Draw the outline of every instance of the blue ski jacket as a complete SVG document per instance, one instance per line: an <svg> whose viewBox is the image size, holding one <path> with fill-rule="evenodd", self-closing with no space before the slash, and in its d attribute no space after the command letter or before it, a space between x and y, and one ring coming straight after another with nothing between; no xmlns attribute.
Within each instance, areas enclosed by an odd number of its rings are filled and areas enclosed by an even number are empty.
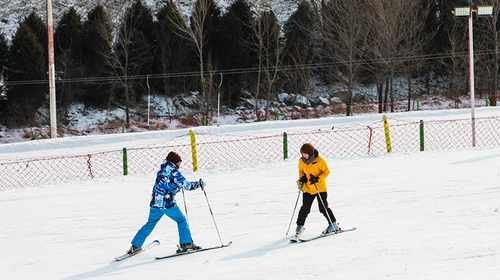
<svg viewBox="0 0 500 280"><path fill-rule="evenodd" d="M177 165L166 159L165 159L161 165L161 167L157 174L157 176L153 190L151 199L150 206L151 207L162 209L167 209L176 206L175 196L182 188L188 190L195 190L200 186L199 182L191 182L187 181L179 171Z"/></svg>

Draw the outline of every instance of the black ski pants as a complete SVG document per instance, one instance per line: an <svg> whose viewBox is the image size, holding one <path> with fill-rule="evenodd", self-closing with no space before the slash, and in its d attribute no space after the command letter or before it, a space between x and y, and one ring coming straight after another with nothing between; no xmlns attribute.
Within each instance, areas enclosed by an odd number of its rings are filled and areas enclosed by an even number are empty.
<svg viewBox="0 0 500 280"><path fill-rule="evenodd" d="M304 225L307 217L310 212L311 207L313 202L316 197L318 201L319 211L326 217L327 221L331 220L332 224L336 222L336 219L331 209L329 208L327 200L327 192L319 193L325 205L324 208L317 194L312 195L308 193L303 193L302 207L300 208L298 217L297 221L297 225ZM325 206L329 215L328 217L325 211Z"/></svg>

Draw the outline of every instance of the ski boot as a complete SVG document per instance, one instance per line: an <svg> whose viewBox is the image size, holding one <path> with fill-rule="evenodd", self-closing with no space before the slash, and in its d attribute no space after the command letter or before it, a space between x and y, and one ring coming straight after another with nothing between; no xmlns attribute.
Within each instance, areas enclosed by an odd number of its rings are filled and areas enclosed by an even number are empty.
<svg viewBox="0 0 500 280"><path fill-rule="evenodd" d="M176 253L180 253L185 252L191 250L197 250L201 249L201 247L196 245L193 243L184 243L186 244L182 244L178 245L178 249L177 249Z"/></svg>
<svg viewBox="0 0 500 280"><path fill-rule="evenodd" d="M132 245L128 251L127 250L127 254L132 255L134 255L140 252L142 249L141 247L137 247L133 245Z"/></svg>
<svg viewBox="0 0 500 280"><path fill-rule="evenodd" d="M294 236L290 241L293 242L297 242L300 237L305 230L305 227L301 225L297 225L296 230L296 232Z"/></svg>
<svg viewBox="0 0 500 280"><path fill-rule="evenodd" d="M332 233L336 233L336 232L341 230L337 223L335 222L331 224L321 233L324 235L330 234Z"/></svg>

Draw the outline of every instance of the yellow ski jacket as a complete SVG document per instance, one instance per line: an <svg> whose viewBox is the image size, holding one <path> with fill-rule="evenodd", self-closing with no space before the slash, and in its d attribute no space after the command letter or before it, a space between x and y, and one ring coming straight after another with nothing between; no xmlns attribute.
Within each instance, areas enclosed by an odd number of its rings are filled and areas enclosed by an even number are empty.
<svg viewBox="0 0 500 280"><path fill-rule="evenodd" d="M312 184L310 182L311 175L317 177L319 177L319 181L316 185L320 193L327 191L326 181L325 183L326 178L330 173L330 172L325 160L321 157L319 155L317 151L315 151L316 158L312 163L308 164L303 161L302 157L300 158L298 167L299 171L299 179L305 174L308 180L307 185L306 192L313 195L317 194L316 187Z"/></svg>

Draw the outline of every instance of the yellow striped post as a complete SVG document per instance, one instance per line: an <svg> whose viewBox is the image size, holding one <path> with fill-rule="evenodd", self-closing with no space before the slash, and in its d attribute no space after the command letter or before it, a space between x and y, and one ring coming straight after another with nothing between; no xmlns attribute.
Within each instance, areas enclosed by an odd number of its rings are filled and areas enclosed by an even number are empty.
<svg viewBox="0 0 500 280"><path fill-rule="evenodd" d="M198 170L197 155L196 147L195 132L191 130L190 130L189 134L191 139L192 155L193 167L193 171L197 171Z"/></svg>
<svg viewBox="0 0 500 280"><path fill-rule="evenodd" d="M392 152L391 143L390 139L389 126L388 124L386 115L383 116L384 124L385 136L386 140L387 150L388 153Z"/></svg>

